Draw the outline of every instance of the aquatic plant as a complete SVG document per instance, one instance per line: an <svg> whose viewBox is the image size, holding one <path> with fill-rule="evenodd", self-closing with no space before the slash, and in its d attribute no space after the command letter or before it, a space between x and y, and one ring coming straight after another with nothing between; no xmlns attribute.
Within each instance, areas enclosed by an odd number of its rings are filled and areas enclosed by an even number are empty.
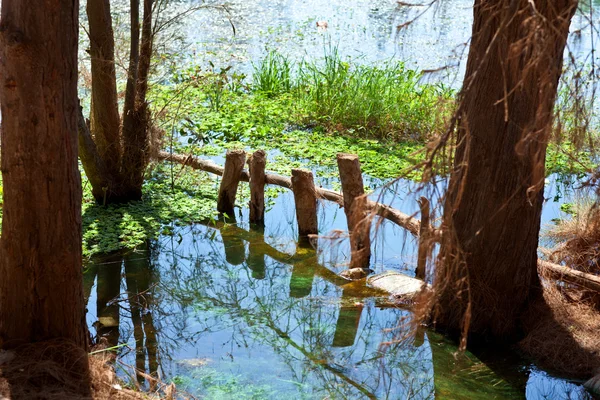
<svg viewBox="0 0 600 400"><path fill-rule="evenodd" d="M158 167L145 182L143 188L143 200L122 204L98 205L93 199L89 185L85 186L82 212L83 234L83 254L88 257L94 254L134 248L162 234L170 234L173 230L170 225L185 225L198 221L208 220L215 215L217 190L216 183L205 175L189 171L176 177L173 184L165 169Z"/></svg>
<svg viewBox="0 0 600 400"><path fill-rule="evenodd" d="M401 139L425 140L445 127L445 120L452 108L453 91L442 85L435 85L420 82L421 74L416 71L407 69L402 62L390 61L377 65L366 65L342 59L335 47L330 47L326 51L322 61L304 61L297 63L293 74L290 60L282 55L270 51L263 61L255 66L253 84L254 91L272 96L279 93L292 93L297 105L305 117L303 123L315 123L335 132L349 134L360 137L371 137L396 140Z"/></svg>
<svg viewBox="0 0 600 400"><path fill-rule="evenodd" d="M292 71L291 61L282 55L274 51L270 51L260 63L254 66L253 83L253 90L263 93L270 97L285 93L289 93L292 89L292 84L291 69Z"/></svg>

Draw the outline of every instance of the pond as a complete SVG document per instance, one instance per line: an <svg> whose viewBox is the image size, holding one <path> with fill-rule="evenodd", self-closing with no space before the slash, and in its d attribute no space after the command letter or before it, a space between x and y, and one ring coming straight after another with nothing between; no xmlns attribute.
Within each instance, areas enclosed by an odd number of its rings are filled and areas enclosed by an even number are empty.
<svg viewBox="0 0 600 400"><path fill-rule="evenodd" d="M237 209L236 221L217 221L185 227L172 226L173 235L163 236L130 253L96 256L87 264L84 279L90 332L106 338L108 346L116 346L118 375L149 389L148 379L132 372L130 366L159 377L196 397L211 399L430 399L570 399L589 398L580 384L551 376L515 354L497 354L491 348L460 354L454 344L421 326L409 336L410 308L386 308L386 296L360 284L343 281L335 275L348 265L349 252L344 211L329 203L319 206L320 238L315 248L298 243L292 194L283 192L268 209L264 229L248 226L248 208ZM450 65L428 78L460 86L472 20L470 0L441 0L431 7L409 7L395 0L313 1L232 0L225 7L196 11L179 29L186 45L186 61L234 67L235 71L251 74L252 66L272 48L297 59L321 57L328 46L335 46L341 55L367 63L393 59L404 60L410 68L435 70ZM376 273L393 270L412 275L415 267L415 241L409 234L387 222L374 231L372 266ZM384 194L384 201L407 213L416 212L419 193L410 193L411 183L402 180L390 188L375 190L373 197ZM586 63L591 41L584 8L575 18L574 27L583 31L570 39L571 49ZM558 215L561 199L554 199L558 185L548 184L542 222L547 223ZM426 189L433 201L445 184ZM403 29L397 27L421 14L417 21ZM316 21L327 21L328 29L317 29ZM379 180L368 181L374 190L382 185ZM182 1L181 9L201 3ZM594 0L593 10L600 11L600 1ZM335 182L319 181L326 188Z"/></svg>
<svg viewBox="0 0 600 400"><path fill-rule="evenodd" d="M335 47L341 56L363 63L375 63L393 59L405 62L408 68L438 72L426 75L426 79L459 87L463 78L472 26L472 0L403 1L391 0L316 1L286 0L232 0L227 2L225 8L208 8L192 14L183 24L181 31L191 60L206 65L210 61L222 67L232 65L237 72L252 73L252 64L262 59L269 50L275 50L296 60L321 58L329 48ZM598 53L591 53L594 43L599 43L600 35L590 22L598 23L600 0L580 0L580 8L573 19L567 52L571 52L578 64L597 65L600 60ZM199 5L199 1L190 0L181 2L182 9ZM316 27L319 21L327 22L327 29Z"/></svg>
<svg viewBox="0 0 600 400"><path fill-rule="evenodd" d="M415 336L409 335L410 308L386 308L386 295L358 283L348 283L334 275L346 267L348 260L348 239L330 233L347 228L343 211L331 202L319 206L320 237L315 248L298 243L293 197L288 191L278 196L267 212L264 228L249 227L247 208L237 209L236 221L214 221L182 228L173 227L174 234L152 242L132 253L96 256L87 266L84 279L90 331L106 338L108 346L118 346L118 373L126 380L132 381L131 366L176 383L178 388L198 397L212 399L372 399L428 398L481 399L525 398L532 399L586 398L587 394L579 384L552 377L514 354L494 354L493 348L460 355L455 345L433 332L419 328ZM412 275L415 267L415 240L389 222L373 231L374 240L372 267L375 271L396 270ZM410 212L416 207L415 194L400 194L411 184L400 182L386 191L387 199L396 207ZM557 216L553 185L548 186L545 220ZM143 387L149 388L146 378L138 376L137 381Z"/></svg>

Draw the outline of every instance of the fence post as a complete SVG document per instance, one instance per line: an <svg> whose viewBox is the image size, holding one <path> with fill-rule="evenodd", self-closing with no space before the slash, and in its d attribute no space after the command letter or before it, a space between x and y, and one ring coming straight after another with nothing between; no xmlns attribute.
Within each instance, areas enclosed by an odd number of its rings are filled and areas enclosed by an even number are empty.
<svg viewBox="0 0 600 400"><path fill-rule="evenodd" d="M265 210L264 201L265 172L266 160L266 153L262 150L256 150L251 156L248 161L250 180L249 184L251 193L249 206L250 212L250 223L261 224L264 222L264 214Z"/></svg>
<svg viewBox="0 0 600 400"><path fill-rule="evenodd" d="M337 160L343 194L344 205L344 209L347 219L348 229L350 233L351 255L350 268L361 268L366 269L369 265L371 252L370 247L370 219L365 214L366 199L359 159L357 155L350 154L338 153Z"/></svg>
<svg viewBox="0 0 600 400"><path fill-rule="evenodd" d="M310 235L315 235L318 233L317 212L317 199L312 171L301 169L292 169L292 188L294 195L299 234L301 239L306 239Z"/></svg>
<svg viewBox="0 0 600 400"><path fill-rule="evenodd" d="M228 214L233 217L233 212L237 190L241 174L244 166L246 155L243 150L227 150L226 159L218 196L217 209L219 212Z"/></svg>
<svg viewBox="0 0 600 400"><path fill-rule="evenodd" d="M421 197L418 201L420 208L421 218L418 242L418 250L417 267L415 273L415 277L424 281L426 273L426 264L429 251L430 242L429 238L430 234L430 202L425 197Z"/></svg>

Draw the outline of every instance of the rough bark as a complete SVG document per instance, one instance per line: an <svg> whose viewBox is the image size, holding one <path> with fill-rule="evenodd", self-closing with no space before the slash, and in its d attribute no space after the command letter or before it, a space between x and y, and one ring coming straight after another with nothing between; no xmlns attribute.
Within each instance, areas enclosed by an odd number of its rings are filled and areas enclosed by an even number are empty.
<svg viewBox="0 0 600 400"><path fill-rule="evenodd" d="M140 45L139 0L130 0L130 51L128 73L123 112L122 117L123 121L122 128L123 136L127 137L132 135L134 124L134 119L133 117L137 92L137 88Z"/></svg>
<svg viewBox="0 0 600 400"><path fill-rule="evenodd" d="M318 234L317 212L317 199L312 171L301 169L292 169L292 186L294 195L296 214L298 226L298 233L301 239L305 239L310 235L314 235Z"/></svg>
<svg viewBox="0 0 600 400"><path fill-rule="evenodd" d="M246 156L244 150L229 150L226 155L226 161L218 195L217 208L219 212L229 214L230 217L233 217L233 211L241 174L244 166Z"/></svg>
<svg viewBox="0 0 600 400"><path fill-rule="evenodd" d="M101 158L96 145L92 137L87 124L83 115L81 107L79 107L78 122L78 152L83 168L92 188L92 193L98 202L103 202L108 188L114 186L111 181L112 177L108 172L102 158Z"/></svg>
<svg viewBox="0 0 600 400"><path fill-rule="evenodd" d="M79 110L77 88L78 0L50 0L33 5L21 0L3 0L0 25L0 102L2 110L1 158L4 193L2 232L0 243L0 339L3 347L56 338L65 338L85 349L88 344L82 283L81 252L81 185L77 159L77 119Z"/></svg>
<svg viewBox="0 0 600 400"><path fill-rule="evenodd" d="M371 254L370 247L370 219L366 213L366 201L360 163L357 155L338 153L337 160L344 200L344 210L347 218L348 228L350 233L351 257L350 268L368 268Z"/></svg>
<svg viewBox="0 0 600 400"><path fill-rule="evenodd" d="M514 340L520 335L519 318L531 297L539 295L539 278L536 272L538 238L543 197L545 155L558 81L561 73L563 52L571 19L577 4L576 0L514 0L507 2L475 0L472 38L464 85L460 100L457 145L443 219L443 237L436 283L438 305L436 322L450 331L460 332L502 340Z"/></svg>
<svg viewBox="0 0 600 400"><path fill-rule="evenodd" d="M150 122L148 106L146 99L153 46L152 17L153 0L144 0L141 43L138 54L135 53L139 50L132 44L131 55L137 58L135 76L135 98L133 107L124 118L123 133L122 190L122 196L134 200L141 199L142 193L141 189L144 179L145 170L149 160L149 132ZM132 15L137 11L139 14L139 9L131 11ZM138 7L139 3L134 0ZM131 69L135 68L130 64ZM137 21L139 25L139 16Z"/></svg>
<svg viewBox="0 0 600 400"><path fill-rule="evenodd" d="M264 197L265 177L266 153L262 150L258 150L253 153L248 162L250 179L250 191L251 193L249 206L250 222L259 224L264 222L264 214L265 212Z"/></svg>
<svg viewBox="0 0 600 400"><path fill-rule="evenodd" d="M418 241L418 249L417 266L415 272L415 277L418 279L425 280L427 259L433 244L430 237L431 228L430 223L430 202L425 197L421 197L418 202L420 207L421 217L421 223Z"/></svg>
<svg viewBox="0 0 600 400"><path fill-rule="evenodd" d="M119 175L121 151L120 136L120 119L118 109L118 101L116 85L116 77L114 53L114 38L109 0L87 0L87 12L89 23L89 31L92 81L90 125L90 129L93 134L100 155L104 161L107 169L115 177Z"/></svg>

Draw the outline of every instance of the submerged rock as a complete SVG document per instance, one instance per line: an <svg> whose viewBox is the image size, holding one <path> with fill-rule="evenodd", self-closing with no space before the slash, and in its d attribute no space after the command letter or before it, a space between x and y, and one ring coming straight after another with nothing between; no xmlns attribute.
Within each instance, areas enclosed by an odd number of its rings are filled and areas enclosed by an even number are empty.
<svg viewBox="0 0 600 400"><path fill-rule="evenodd" d="M364 279L368 275L374 271L368 268L364 269L365 268L351 268L340 273L340 277L341 276L346 279L351 280L357 280Z"/></svg>

